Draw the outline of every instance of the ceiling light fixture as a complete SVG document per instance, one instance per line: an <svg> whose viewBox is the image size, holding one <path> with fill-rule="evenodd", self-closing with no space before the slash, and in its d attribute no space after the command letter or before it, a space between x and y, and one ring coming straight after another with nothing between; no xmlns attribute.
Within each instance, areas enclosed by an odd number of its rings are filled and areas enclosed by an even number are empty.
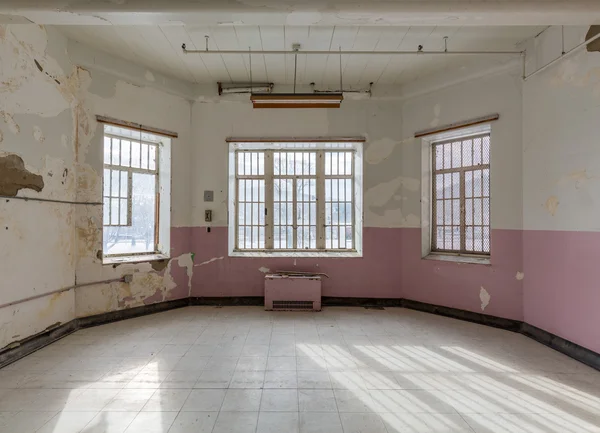
<svg viewBox="0 0 600 433"><path fill-rule="evenodd" d="M328 93L296 93L297 75L297 56L301 46L299 43L294 43L292 47L294 54L294 72L293 93L265 93L252 91L250 98L253 104L253 108L339 108L343 99L341 50L340 46L340 91ZM250 81L251 90L253 89L252 80L252 73L251 50L249 47L249 59Z"/></svg>

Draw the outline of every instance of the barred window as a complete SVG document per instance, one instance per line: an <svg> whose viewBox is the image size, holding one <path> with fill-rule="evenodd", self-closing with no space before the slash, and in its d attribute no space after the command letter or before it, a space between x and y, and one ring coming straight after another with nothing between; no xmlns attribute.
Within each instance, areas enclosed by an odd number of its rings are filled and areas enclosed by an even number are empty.
<svg viewBox="0 0 600 433"><path fill-rule="evenodd" d="M162 150L169 139L162 136L136 130L104 124L104 167L103 190L103 253L104 257L159 253L159 238L160 186L159 182L160 170L160 158L164 156Z"/></svg>
<svg viewBox="0 0 600 433"><path fill-rule="evenodd" d="M309 144L281 143L268 149L234 149L235 169L235 209L234 228L235 234L234 251L343 251L350 252L357 251L356 182L356 143L328 143L328 148L319 149Z"/></svg>
<svg viewBox="0 0 600 433"><path fill-rule="evenodd" d="M486 133L433 143L433 159L432 251L490 255L490 134Z"/></svg>

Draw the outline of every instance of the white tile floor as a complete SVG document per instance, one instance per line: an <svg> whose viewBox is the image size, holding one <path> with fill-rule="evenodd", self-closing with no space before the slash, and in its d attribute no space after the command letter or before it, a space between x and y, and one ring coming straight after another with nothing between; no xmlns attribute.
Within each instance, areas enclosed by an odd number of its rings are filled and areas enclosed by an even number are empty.
<svg viewBox="0 0 600 433"><path fill-rule="evenodd" d="M369 310L360 308L329 308L320 313L268 313L254 307L192 307L82 330L7 367L0 371L0 433L93 433L443 433L455 432L500 433L577 433L600 432L600 373L518 334L404 309Z"/></svg>

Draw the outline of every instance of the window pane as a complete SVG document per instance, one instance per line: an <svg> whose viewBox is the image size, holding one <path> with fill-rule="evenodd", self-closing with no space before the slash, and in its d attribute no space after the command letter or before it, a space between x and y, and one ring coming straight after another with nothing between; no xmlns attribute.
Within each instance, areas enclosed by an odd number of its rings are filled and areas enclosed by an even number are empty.
<svg viewBox="0 0 600 433"><path fill-rule="evenodd" d="M483 154L482 161L485 165L490 163L490 137L486 135L483 139L483 143L482 152Z"/></svg>
<svg viewBox="0 0 600 433"><path fill-rule="evenodd" d="M467 140L463 142L462 151L462 166L467 167L471 166L472 164L472 140Z"/></svg>
<svg viewBox="0 0 600 433"><path fill-rule="evenodd" d="M110 195L113 197L119 197L119 193L120 189L119 184L120 171L115 170L111 170L112 172L112 184L111 191Z"/></svg>
<svg viewBox="0 0 600 433"><path fill-rule="evenodd" d="M482 163L482 140L481 138L477 138L473 140L473 165L478 165Z"/></svg>
<svg viewBox="0 0 600 433"><path fill-rule="evenodd" d="M110 196L110 189L111 181L110 176L111 170L107 169L104 169L103 182L103 195L106 196Z"/></svg>
<svg viewBox="0 0 600 433"><path fill-rule="evenodd" d="M114 139L113 137L112 142L112 148L111 155L112 153L111 164L114 165L119 165L120 163L120 140L118 139Z"/></svg>
<svg viewBox="0 0 600 433"><path fill-rule="evenodd" d="M142 142L141 147L141 168L146 169L148 169L148 164L149 152L148 145Z"/></svg>
<svg viewBox="0 0 600 433"><path fill-rule="evenodd" d="M126 140L121 140L121 165L129 167L130 166L131 154L131 146L130 141Z"/></svg>
<svg viewBox="0 0 600 433"><path fill-rule="evenodd" d="M104 159L103 159L105 164L110 164L111 162L111 140L110 138L105 136L104 139Z"/></svg>
<svg viewBox="0 0 600 433"><path fill-rule="evenodd" d="M110 224L113 225L119 225L119 200L115 198L111 199L111 207Z"/></svg>
<svg viewBox="0 0 600 433"><path fill-rule="evenodd" d="M120 219L119 224L122 225L127 225L128 221L127 220L127 211L128 206L127 199L120 199Z"/></svg>
<svg viewBox="0 0 600 433"><path fill-rule="evenodd" d="M456 142L452 143L452 168L457 168L461 167L462 163L462 142L458 141L460 142Z"/></svg>
<svg viewBox="0 0 600 433"><path fill-rule="evenodd" d="M103 203L103 224L105 225L109 225L110 223L110 199L106 198L104 198Z"/></svg>
<svg viewBox="0 0 600 433"><path fill-rule="evenodd" d="M149 149L149 158L150 156L149 169L152 170L156 170L156 159L158 146L150 146Z"/></svg>
<svg viewBox="0 0 600 433"><path fill-rule="evenodd" d="M140 144L141 143L132 141L131 144L131 166L135 168L139 168L141 167L140 162Z"/></svg>
<svg viewBox="0 0 600 433"><path fill-rule="evenodd" d="M473 197L473 173L472 171L469 171L465 172L465 197Z"/></svg>
<svg viewBox="0 0 600 433"><path fill-rule="evenodd" d="M120 193L120 197L125 198L127 198L128 194L128 178L127 173L126 171L122 171L120 172L121 178Z"/></svg>
<svg viewBox="0 0 600 433"><path fill-rule="evenodd" d="M443 169L443 146L436 145L435 148L435 168L436 170Z"/></svg>

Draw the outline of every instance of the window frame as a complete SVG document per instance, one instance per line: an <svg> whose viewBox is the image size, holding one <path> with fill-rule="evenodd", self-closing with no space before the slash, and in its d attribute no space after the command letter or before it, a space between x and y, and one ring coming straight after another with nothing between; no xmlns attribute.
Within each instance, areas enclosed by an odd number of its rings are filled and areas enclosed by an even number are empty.
<svg viewBox="0 0 600 433"><path fill-rule="evenodd" d="M431 196L430 223L431 228L430 235L430 253L452 255L489 258L491 254L491 154L492 145L491 130L489 126L481 128L459 130L452 134L442 134L435 136L427 141L430 151L431 188L430 192ZM454 174L459 173L459 192L458 196L459 202L459 248L455 249L437 248L437 203L438 199L436 185L437 174ZM467 233L466 214L466 173L487 170L489 175L488 196L483 195L483 183L480 197L475 197L474 190L471 200L488 198L489 202L488 217L488 224L483 224L485 220L482 207L482 224L472 224L473 230L477 227L481 227L483 237L484 228L488 228L488 241L489 251L484 251L485 237L482 241L482 250L468 250L466 244ZM475 165L466 166L460 165L460 167L436 169L436 147L450 143L461 142L481 138L482 144L485 137L489 139L489 151L488 162ZM464 154L461 147L461 163ZM482 163L483 161L483 145L482 147ZM440 200L446 200L445 196ZM451 224L452 229L456 226ZM473 210L472 219L475 214ZM451 200L455 200L452 195Z"/></svg>
<svg viewBox="0 0 600 433"><path fill-rule="evenodd" d="M155 151L154 160L154 169L150 169L151 153L149 149L147 155L147 168L142 168L142 155L140 151L140 167L134 167L131 161L133 151L130 145L129 166L120 164L123 154L120 146L119 153L119 165L114 165L111 158L110 163L105 163L103 154L103 166L102 199L108 198L104 190L104 176L105 170L115 171L127 173L127 224L105 224L104 217L104 203L102 207L102 241L104 246L104 227L132 227L132 207L134 195L133 186L133 177L134 173L154 175L155 187L154 226L153 231L154 243L152 251L105 254L103 249L102 259L104 264L142 261L146 259L162 259L169 258L170 240L170 201L171 143L172 137L167 135L123 125L99 121L102 128L102 148L107 137L111 140L111 156L113 140L125 140L131 142L153 146ZM157 140L144 139L144 135L150 135ZM119 134L119 130L128 131L128 135L124 133ZM121 187L119 178L119 191ZM116 131L110 132L111 128Z"/></svg>
<svg viewBox="0 0 600 433"><path fill-rule="evenodd" d="M308 139L299 141L283 139L275 141L250 141L230 139L229 144L229 256L308 257L362 257L362 229L363 225L362 202L362 155L364 139L337 139L313 141ZM273 189L276 178L316 178L316 249L275 249L273 244L274 224L272 211L267 211L265 222L265 248L253 249L238 248L238 225L239 213L238 180L237 155L244 151L265 152L265 173L259 177L265 180L265 208L273 210ZM327 151L352 152L353 156L351 180L353 191L352 216L353 248L325 248L325 178L348 178L348 175L325 175L325 155ZM273 175L273 154L278 151L287 152L316 152L316 175ZM293 237L295 246L297 241L296 232L298 224L294 224Z"/></svg>

